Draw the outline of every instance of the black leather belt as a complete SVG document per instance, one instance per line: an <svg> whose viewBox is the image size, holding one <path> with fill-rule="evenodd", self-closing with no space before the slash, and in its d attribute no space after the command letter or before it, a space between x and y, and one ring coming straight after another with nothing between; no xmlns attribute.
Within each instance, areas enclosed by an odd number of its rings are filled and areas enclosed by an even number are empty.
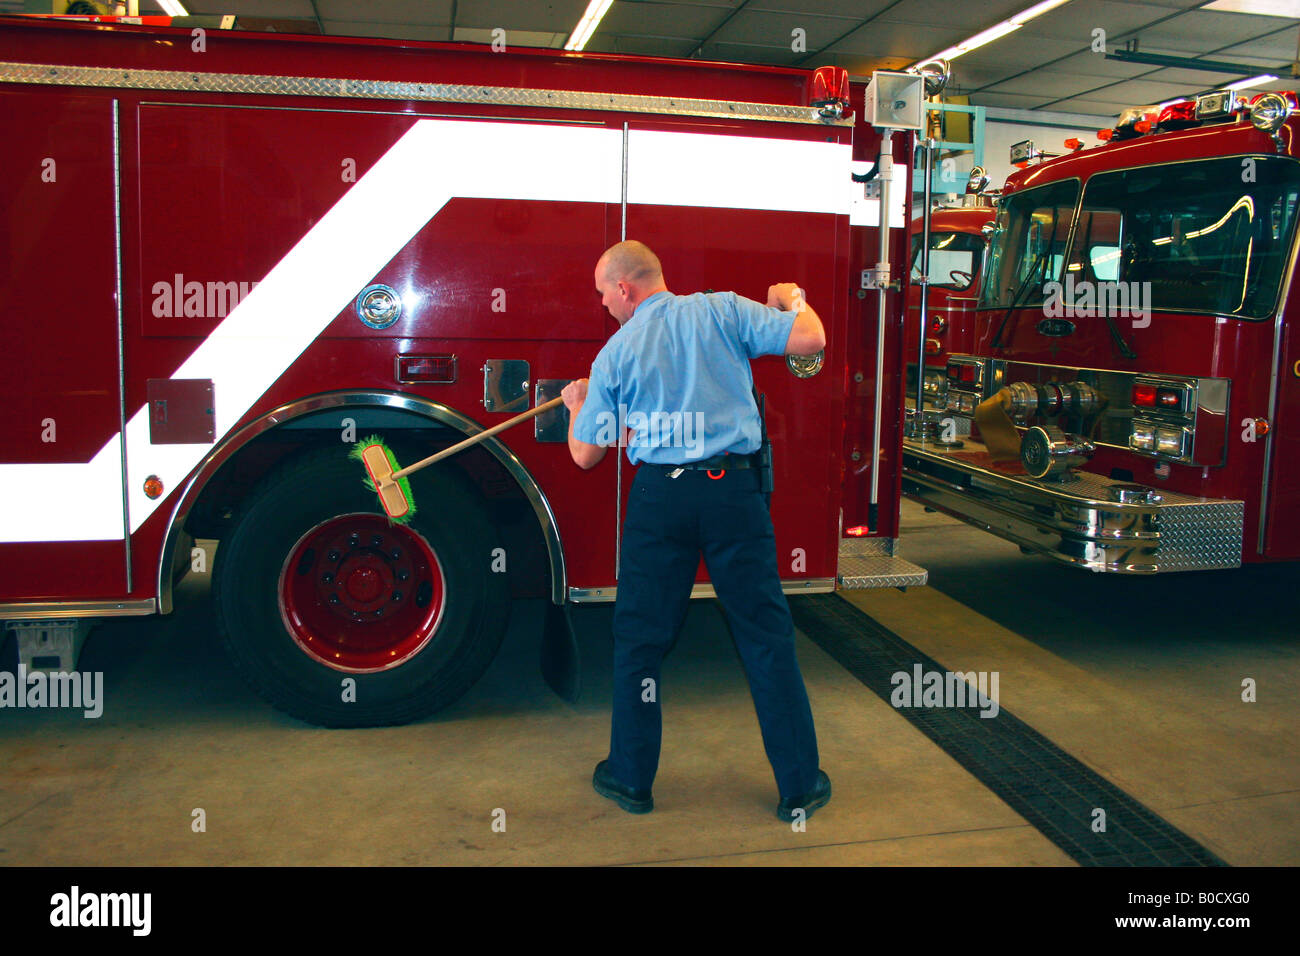
<svg viewBox="0 0 1300 956"><path fill-rule="evenodd" d="M676 469L714 471L747 469L757 467L754 455L723 454L697 461L678 464L642 463L646 466L663 471L671 471Z"/></svg>

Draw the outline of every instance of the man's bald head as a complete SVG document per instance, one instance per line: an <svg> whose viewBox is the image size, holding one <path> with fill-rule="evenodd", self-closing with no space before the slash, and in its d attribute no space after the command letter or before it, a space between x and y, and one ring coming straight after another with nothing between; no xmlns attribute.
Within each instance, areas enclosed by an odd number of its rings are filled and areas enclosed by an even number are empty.
<svg viewBox="0 0 1300 956"><path fill-rule="evenodd" d="M641 301L660 291L666 291L660 261L650 248L639 241L627 240L610 247L599 259L595 271L596 286L602 297L602 303L620 324L627 322Z"/></svg>
<svg viewBox="0 0 1300 956"><path fill-rule="evenodd" d="M613 282L622 281L634 286L647 284L655 285L662 281L662 270L660 261L651 249L643 243L635 240L628 240L616 244L608 249L601 257L604 277Z"/></svg>

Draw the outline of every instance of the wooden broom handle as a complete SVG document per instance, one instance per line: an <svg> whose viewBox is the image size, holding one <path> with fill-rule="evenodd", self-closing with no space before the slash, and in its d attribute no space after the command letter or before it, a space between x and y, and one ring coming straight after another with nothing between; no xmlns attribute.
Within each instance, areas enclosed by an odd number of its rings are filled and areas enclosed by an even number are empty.
<svg viewBox="0 0 1300 956"><path fill-rule="evenodd" d="M508 420L500 423L456 444L392 474L391 480L398 479L421 469L455 453L465 449L520 423L562 404L564 397L560 396L546 402Z"/></svg>

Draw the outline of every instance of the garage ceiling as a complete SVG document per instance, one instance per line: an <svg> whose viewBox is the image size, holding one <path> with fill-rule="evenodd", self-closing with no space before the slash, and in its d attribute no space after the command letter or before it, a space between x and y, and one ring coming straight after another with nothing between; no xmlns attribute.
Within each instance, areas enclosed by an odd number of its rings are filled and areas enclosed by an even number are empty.
<svg viewBox="0 0 1300 956"><path fill-rule="evenodd" d="M1283 78L1257 89L1295 89L1300 83L1291 72L1300 39L1300 17L1250 14L1210 8L1239 5L1241 0L1071 0L1007 36L954 60L955 92L970 94L973 103L987 106L1109 115L1129 106L1158 102L1269 71ZM1030 7L1035 0L989 0L975 4L950 0L615 0L587 50L806 67L835 64L861 75L877 68L898 69L934 54ZM493 28L504 28L509 45L561 48L586 7L586 0L366 0L183 0L191 13L240 15L249 27L257 17L283 21L272 26L327 34L490 42ZM1095 29L1103 30L1109 52L1131 47L1141 54L1159 54L1239 64L1245 70L1216 72L1122 61L1092 51ZM1279 13L1300 13L1300 0L1272 4ZM0 11L21 11L24 0L0 0ZM794 30L804 30L805 50L792 50ZM155 0L141 0L142 12L159 12Z"/></svg>

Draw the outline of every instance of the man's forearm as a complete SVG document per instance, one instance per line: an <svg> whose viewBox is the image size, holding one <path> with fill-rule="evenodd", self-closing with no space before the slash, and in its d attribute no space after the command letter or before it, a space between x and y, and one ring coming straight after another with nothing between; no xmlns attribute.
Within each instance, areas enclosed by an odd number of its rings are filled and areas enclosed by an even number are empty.
<svg viewBox="0 0 1300 956"><path fill-rule="evenodd" d="M574 433L574 424L582 408L582 404L578 404L570 413L567 441L569 450L574 462L585 470L593 467L603 459L605 452L605 447L587 443L575 438Z"/></svg>
<svg viewBox="0 0 1300 956"><path fill-rule="evenodd" d="M802 310L796 315L786 347L786 354L806 355L815 353L824 348L826 343L824 326L814 309L805 302L802 302Z"/></svg>

